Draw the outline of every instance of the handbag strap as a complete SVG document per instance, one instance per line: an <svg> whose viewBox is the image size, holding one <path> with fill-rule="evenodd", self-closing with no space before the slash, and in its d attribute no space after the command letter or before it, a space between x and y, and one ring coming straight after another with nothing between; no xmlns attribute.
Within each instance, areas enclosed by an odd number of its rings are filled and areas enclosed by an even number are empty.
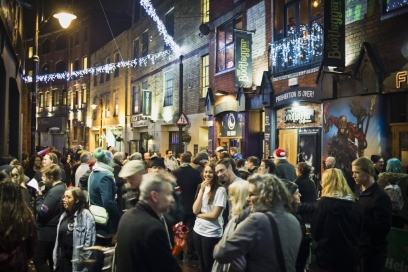
<svg viewBox="0 0 408 272"><path fill-rule="evenodd" d="M265 213L269 219L271 224L271 227L273 235L275 246L275 251L277 255L278 262L282 272L286 272L286 266L284 261L282 247L280 238L277 227L276 222L270 213Z"/></svg>
<svg viewBox="0 0 408 272"><path fill-rule="evenodd" d="M91 205L90 194L90 180L93 173L93 172L92 170L88 178L88 188L87 186L88 191L87 200L89 205Z"/></svg>

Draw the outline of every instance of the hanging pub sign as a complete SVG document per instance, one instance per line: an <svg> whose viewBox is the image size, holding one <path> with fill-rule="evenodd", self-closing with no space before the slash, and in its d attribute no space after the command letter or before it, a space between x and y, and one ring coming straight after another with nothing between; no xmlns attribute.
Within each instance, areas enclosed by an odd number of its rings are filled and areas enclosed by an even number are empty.
<svg viewBox="0 0 408 272"><path fill-rule="evenodd" d="M330 0L324 2L324 43L323 66L341 67L345 68L345 5L344 0Z"/></svg>
<svg viewBox="0 0 408 272"><path fill-rule="evenodd" d="M221 126L221 130L220 137L241 137L242 135L242 128L244 124L244 118L243 114L235 112L231 112L224 115L222 119Z"/></svg>
<svg viewBox="0 0 408 272"><path fill-rule="evenodd" d="M143 116L151 116L152 97L152 92L147 90L143 90L142 95L142 112Z"/></svg>
<svg viewBox="0 0 408 272"><path fill-rule="evenodd" d="M313 123L315 120L314 110L312 108L304 106L298 106L300 107L292 108L286 108L284 112L283 120L285 124L300 124Z"/></svg>
<svg viewBox="0 0 408 272"><path fill-rule="evenodd" d="M235 54L235 59L236 63L235 68L235 87L240 88L248 88L252 87L252 34L241 33L237 31L235 33L235 43L236 47Z"/></svg>

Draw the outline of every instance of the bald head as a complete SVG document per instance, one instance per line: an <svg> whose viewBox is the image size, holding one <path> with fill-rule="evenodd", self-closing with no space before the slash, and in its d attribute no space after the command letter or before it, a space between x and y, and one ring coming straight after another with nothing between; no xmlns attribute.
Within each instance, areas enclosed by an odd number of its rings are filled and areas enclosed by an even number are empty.
<svg viewBox="0 0 408 272"><path fill-rule="evenodd" d="M327 169L334 168L334 167L336 164L336 160L335 158L330 156L331 157L327 157L325 162L326 168Z"/></svg>

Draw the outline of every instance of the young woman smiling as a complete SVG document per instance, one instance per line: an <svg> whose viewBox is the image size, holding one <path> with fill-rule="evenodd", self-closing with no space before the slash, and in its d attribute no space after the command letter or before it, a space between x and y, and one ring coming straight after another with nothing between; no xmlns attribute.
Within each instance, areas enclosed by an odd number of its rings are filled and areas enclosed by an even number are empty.
<svg viewBox="0 0 408 272"><path fill-rule="evenodd" d="M218 242L222 236L223 232L223 221L222 212L226 205L227 196L225 188L220 185L215 174L215 164L206 164L202 173L203 178L198 195L193 205L193 212L197 217L195 222L193 235L194 237L194 242L199 260L200 270L206 272L211 271L214 260L213 257L213 251L214 247Z"/></svg>

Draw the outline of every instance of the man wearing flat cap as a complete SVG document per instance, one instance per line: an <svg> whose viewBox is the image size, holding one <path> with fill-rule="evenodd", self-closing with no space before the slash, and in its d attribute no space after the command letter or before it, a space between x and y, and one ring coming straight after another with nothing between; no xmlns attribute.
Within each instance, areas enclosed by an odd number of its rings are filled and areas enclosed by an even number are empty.
<svg viewBox="0 0 408 272"><path fill-rule="evenodd" d="M142 178L143 174L145 174L145 167L144 163L140 160L131 160L124 165L119 173L119 177L123 178L127 182L124 186L125 190L123 196L125 204L125 209L130 209L128 208L134 207L138 200L139 192L139 188Z"/></svg>

